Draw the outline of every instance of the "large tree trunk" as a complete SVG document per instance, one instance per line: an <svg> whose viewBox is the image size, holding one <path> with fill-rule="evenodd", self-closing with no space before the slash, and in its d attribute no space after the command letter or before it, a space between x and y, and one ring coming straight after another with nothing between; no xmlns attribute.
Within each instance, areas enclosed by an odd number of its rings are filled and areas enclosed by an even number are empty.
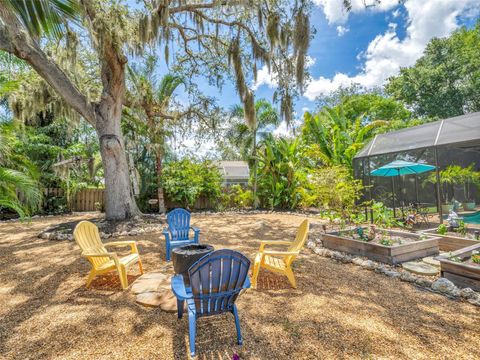
<svg viewBox="0 0 480 360"><path fill-rule="evenodd" d="M106 218L110 220L120 220L141 214L134 200L130 181L128 164L126 156L124 144L120 126L120 114L112 114L110 109L104 104L98 108L97 115L97 131L100 143L100 148L104 170L106 194Z"/></svg>
<svg viewBox="0 0 480 360"><path fill-rule="evenodd" d="M98 49L103 89L100 101L96 103L89 102L86 96L78 90L74 84L54 61L47 57L36 41L28 36L24 27L13 12L11 7L0 0L0 48L28 62L45 81L74 109L90 123L94 126L99 137L101 154L104 168L106 197L106 218L120 220L140 214L132 195L127 160L120 125L123 99L125 87L125 66L127 59L117 47L107 31L100 27L96 29L101 39L98 43ZM86 13L94 27L97 23L95 9L89 1L83 2Z"/></svg>
<svg viewBox="0 0 480 360"><path fill-rule="evenodd" d="M256 134L256 128L253 132L253 144L252 155L254 156L253 171L253 208L256 209L258 208L257 187L257 171L258 163L256 149L257 151Z"/></svg>
<svg viewBox="0 0 480 360"><path fill-rule="evenodd" d="M159 213L165 213L166 209L165 208L165 202L163 189L162 182L162 170L163 172L162 155L163 155L161 149L156 149L155 153L156 159L157 184L158 202L159 209Z"/></svg>

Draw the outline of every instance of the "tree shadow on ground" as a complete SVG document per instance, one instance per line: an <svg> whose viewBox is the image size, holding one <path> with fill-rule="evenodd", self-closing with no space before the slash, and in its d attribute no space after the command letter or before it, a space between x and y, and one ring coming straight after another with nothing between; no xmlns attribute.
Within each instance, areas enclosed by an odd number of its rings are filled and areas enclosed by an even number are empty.
<svg viewBox="0 0 480 360"><path fill-rule="evenodd" d="M474 325L479 313L476 307L446 299L438 294L423 293L409 284L364 270L351 264L340 264L304 250L294 263L298 288L293 290L285 277L262 270L260 274L261 286L258 291L249 290L237 300L245 346L236 346L236 332L233 318L230 314L199 319L196 346L199 359L231 359L235 351L241 358L282 359L307 358L395 357L399 358L432 357L441 352L449 357L480 356L478 346L479 339ZM138 306L130 292L115 288L117 277L115 273L98 279L89 290L84 285L89 266L72 242L39 240L31 234L39 230L38 224L31 230L9 226L0 228L0 279L4 290L0 295L6 301L0 312L0 351L8 359L35 359L70 358L137 358L188 359L188 320L186 316L180 320L174 314ZM202 231L200 240L220 248L227 247L244 252L252 259L258 248L258 240L268 238L282 240L291 239L302 218L298 217L288 221L277 221L255 217L226 217L213 221L209 218L195 219ZM160 234L136 236L146 272L164 268L164 242ZM138 271L135 267L129 276L138 276Z"/></svg>

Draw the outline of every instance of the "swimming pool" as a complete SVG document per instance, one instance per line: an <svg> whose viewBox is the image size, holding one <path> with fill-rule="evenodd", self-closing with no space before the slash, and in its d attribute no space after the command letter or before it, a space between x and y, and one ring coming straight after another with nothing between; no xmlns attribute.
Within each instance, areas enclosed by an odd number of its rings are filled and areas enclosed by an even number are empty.
<svg viewBox="0 0 480 360"><path fill-rule="evenodd" d="M464 215L462 216L465 223L476 224L480 224L480 211L478 211L472 214Z"/></svg>

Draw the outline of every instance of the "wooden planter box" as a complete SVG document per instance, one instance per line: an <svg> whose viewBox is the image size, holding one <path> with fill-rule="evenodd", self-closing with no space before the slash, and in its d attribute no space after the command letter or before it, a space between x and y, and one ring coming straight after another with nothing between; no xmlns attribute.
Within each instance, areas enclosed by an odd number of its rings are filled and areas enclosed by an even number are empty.
<svg viewBox="0 0 480 360"><path fill-rule="evenodd" d="M322 234L322 242L324 247L330 249L344 252L356 255L364 256L372 260L395 265L395 264L433 255L437 255L439 251L438 242L438 238L432 238L421 240L419 234L400 231L386 230L390 235L394 235L417 240L414 242L393 246L386 246L379 244L366 242L350 238L337 232ZM386 231L379 228L378 231Z"/></svg>
<svg viewBox="0 0 480 360"><path fill-rule="evenodd" d="M440 251L455 251L467 247L478 244L480 244L480 241L472 239L467 239L459 236L451 235L445 235L437 234L437 229L436 228L423 231L423 233L434 236L439 238L439 247ZM472 233L479 229L469 229L468 231Z"/></svg>
<svg viewBox="0 0 480 360"><path fill-rule="evenodd" d="M447 257L439 257L438 259L441 265L441 276L447 278L460 288L469 287L476 291L480 291L480 266L457 262L450 260L448 257L456 256L462 259L470 257L473 250L480 250L480 243L472 246L455 251Z"/></svg>

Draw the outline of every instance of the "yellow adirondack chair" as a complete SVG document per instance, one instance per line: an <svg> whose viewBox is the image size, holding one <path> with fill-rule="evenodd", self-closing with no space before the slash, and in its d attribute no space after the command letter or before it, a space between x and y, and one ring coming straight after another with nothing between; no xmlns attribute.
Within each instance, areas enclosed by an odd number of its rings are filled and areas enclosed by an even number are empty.
<svg viewBox="0 0 480 360"><path fill-rule="evenodd" d="M299 226L294 242L284 241L261 241L259 252L257 253L254 261L252 281L252 288L256 289L258 275L261 267L275 272L286 275L292 286L296 289L296 282L291 265L300 252L308 236L309 226L309 222L306 218ZM273 251L265 250L265 246L269 246L284 245L289 245L287 251Z"/></svg>
<svg viewBox="0 0 480 360"><path fill-rule="evenodd" d="M88 288L95 276L116 270L119 275L123 290L128 288L127 268L138 262L140 273L143 274L143 267L135 241L120 241L103 244L101 240L97 226L90 222L86 221L82 221L76 226L73 234L76 242L82 250L82 256L86 257L91 264L92 268L87 279L86 285ZM106 247L123 247L130 246L132 252L128 255L123 257L118 257L116 253L107 251Z"/></svg>

